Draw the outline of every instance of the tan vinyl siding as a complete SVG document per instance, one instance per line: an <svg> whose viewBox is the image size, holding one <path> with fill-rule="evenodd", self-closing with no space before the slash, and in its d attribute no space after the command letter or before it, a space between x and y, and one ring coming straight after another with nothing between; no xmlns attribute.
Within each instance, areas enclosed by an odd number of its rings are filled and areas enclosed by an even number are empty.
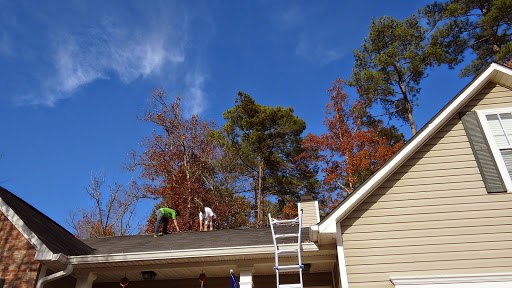
<svg viewBox="0 0 512 288"><path fill-rule="evenodd" d="M306 201L308 202L303 202L299 203L299 209L302 209L303 211L302 223L303 227L308 227L316 224L319 222L318 209L318 202L316 201Z"/></svg>
<svg viewBox="0 0 512 288"><path fill-rule="evenodd" d="M459 117L455 116L361 204L342 221L343 242L347 265L348 279L350 288L395 287L389 280L390 276L490 273L510 272L512 260L512 193L487 194L483 182ZM464 111L512 106L512 91L490 82L464 107Z"/></svg>

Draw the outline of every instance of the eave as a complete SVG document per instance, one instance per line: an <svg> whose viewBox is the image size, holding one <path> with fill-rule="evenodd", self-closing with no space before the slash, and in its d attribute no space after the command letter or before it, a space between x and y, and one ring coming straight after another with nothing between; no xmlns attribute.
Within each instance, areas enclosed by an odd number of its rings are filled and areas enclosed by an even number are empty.
<svg viewBox="0 0 512 288"><path fill-rule="evenodd" d="M387 161L383 167L376 172L343 202L339 205L325 218L320 223L315 226L311 227L311 232L310 239L319 243L330 243L336 240L336 224L347 216L406 161L425 143L450 119L463 107L489 82L495 82L506 87L512 87L512 69L502 65L493 63L477 77L476 77L455 97L438 113L400 150L393 157Z"/></svg>

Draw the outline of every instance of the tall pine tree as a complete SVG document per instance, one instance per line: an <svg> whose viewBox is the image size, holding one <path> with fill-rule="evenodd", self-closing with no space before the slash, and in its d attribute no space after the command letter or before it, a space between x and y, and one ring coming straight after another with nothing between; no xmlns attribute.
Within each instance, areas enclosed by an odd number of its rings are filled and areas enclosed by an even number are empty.
<svg viewBox="0 0 512 288"><path fill-rule="evenodd" d="M227 121L223 127L223 133L227 140L227 144L231 150L236 152L239 163L244 169L244 173L252 179L251 185L254 192L256 213L255 219L258 226L263 223L265 199L272 194L280 199L289 198L297 199L300 192L307 190L314 190L315 184L315 172L295 159L302 152L301 143L303 139L301 135L306 127L305 122L293 114L294 110L290 107L286 108L265 106L256 103L251 96L243 92L239 92L234 107L225 111L223 117Z"/></svg>

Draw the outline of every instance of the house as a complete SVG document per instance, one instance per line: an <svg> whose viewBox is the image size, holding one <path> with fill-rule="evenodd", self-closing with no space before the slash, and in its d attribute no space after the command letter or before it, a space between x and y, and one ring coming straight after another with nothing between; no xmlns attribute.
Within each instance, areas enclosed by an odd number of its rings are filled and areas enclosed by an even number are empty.
<svg viewBox="0 0 512 288"><path fill-rule="evenodd" d="M471 82L436 115L393 157L340 205L317 225L311 227L311 240L318 244L336 243L340 282L342 288L393 288L397 288L512 287L512 183L511 179L512 163L512 69L496 64L492 64Z"/></svg>
<svg viewBox="0 0 512 288"><path fill-rule="evenodd" d="M317 202L309 200L299 204L305 215L304 241L302 262L310 269L304 273L304 287L330 288L394 288L512 287L512 214L511 203L512 181L507 167L512 167L510 136L512 132L512 69L492 63L437 114L392 158L324 219L319 220ZM205 287L229 287L229 270L234 269L242 288L276 287L274 272L274 249L269 228L176 233L155 238L151 235L138 235L79 240L46 216L5 189L0 188L0 258L0 287L17 287L58 288L65 287L88 288L119 287L120 278L126 277L131 281L127 287L201 287L197 277L202 273L206 274ZM154 280L143 280L143 276L147 270L156 273ZM283 281L292 281L290 275Z"/></svg>
<svg viewBox="0 0 512 288"><path fill-rule="evenodd" d="M0 240L1 246L0 287L33 288L62 288L66 287L87 288L120 287L120 280L125 277L129 279L128 287L201 287L197 277L202 273L206 274L205 287L230 287L230 270L234 270L240 282L240 287L275 287L274 260L274 247L270 228L221 230L205 232L186 232L170 234L155 238L152 234L144 235L135 235L79 240L55 222L24 201L0 186ZM309 287L325 288L332 287L333 280L332 271L336 260L334 244L321 249L314 243L308 240L309 228L303 229L303 261L310 269L304 275L304 283ZM305 201L299 206L305 211L309 211L304 218L304 225L319 222L317 201ZM295 275L286 275L281 277L284 283L296 282ZM156 275L153 280L143 280L143 275L150 275L145 271L153 271ZM282 264L294 264L291 257Z"/></svg>

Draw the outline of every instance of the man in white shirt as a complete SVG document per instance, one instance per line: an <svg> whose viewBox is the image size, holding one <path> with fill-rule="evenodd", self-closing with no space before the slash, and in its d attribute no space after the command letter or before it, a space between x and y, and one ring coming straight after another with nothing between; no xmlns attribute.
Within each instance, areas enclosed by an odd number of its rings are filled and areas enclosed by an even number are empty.
<svg viewBox="0 0 512 288"><path fill-rule="evenodd" d="M214 222L216 221L216 216L212 209L208 207L201 207L200 209L199 218L200 224L199 231L206 231L208 230L208 226L210 227L210 231L212 231L214 226Z"/></svg>

